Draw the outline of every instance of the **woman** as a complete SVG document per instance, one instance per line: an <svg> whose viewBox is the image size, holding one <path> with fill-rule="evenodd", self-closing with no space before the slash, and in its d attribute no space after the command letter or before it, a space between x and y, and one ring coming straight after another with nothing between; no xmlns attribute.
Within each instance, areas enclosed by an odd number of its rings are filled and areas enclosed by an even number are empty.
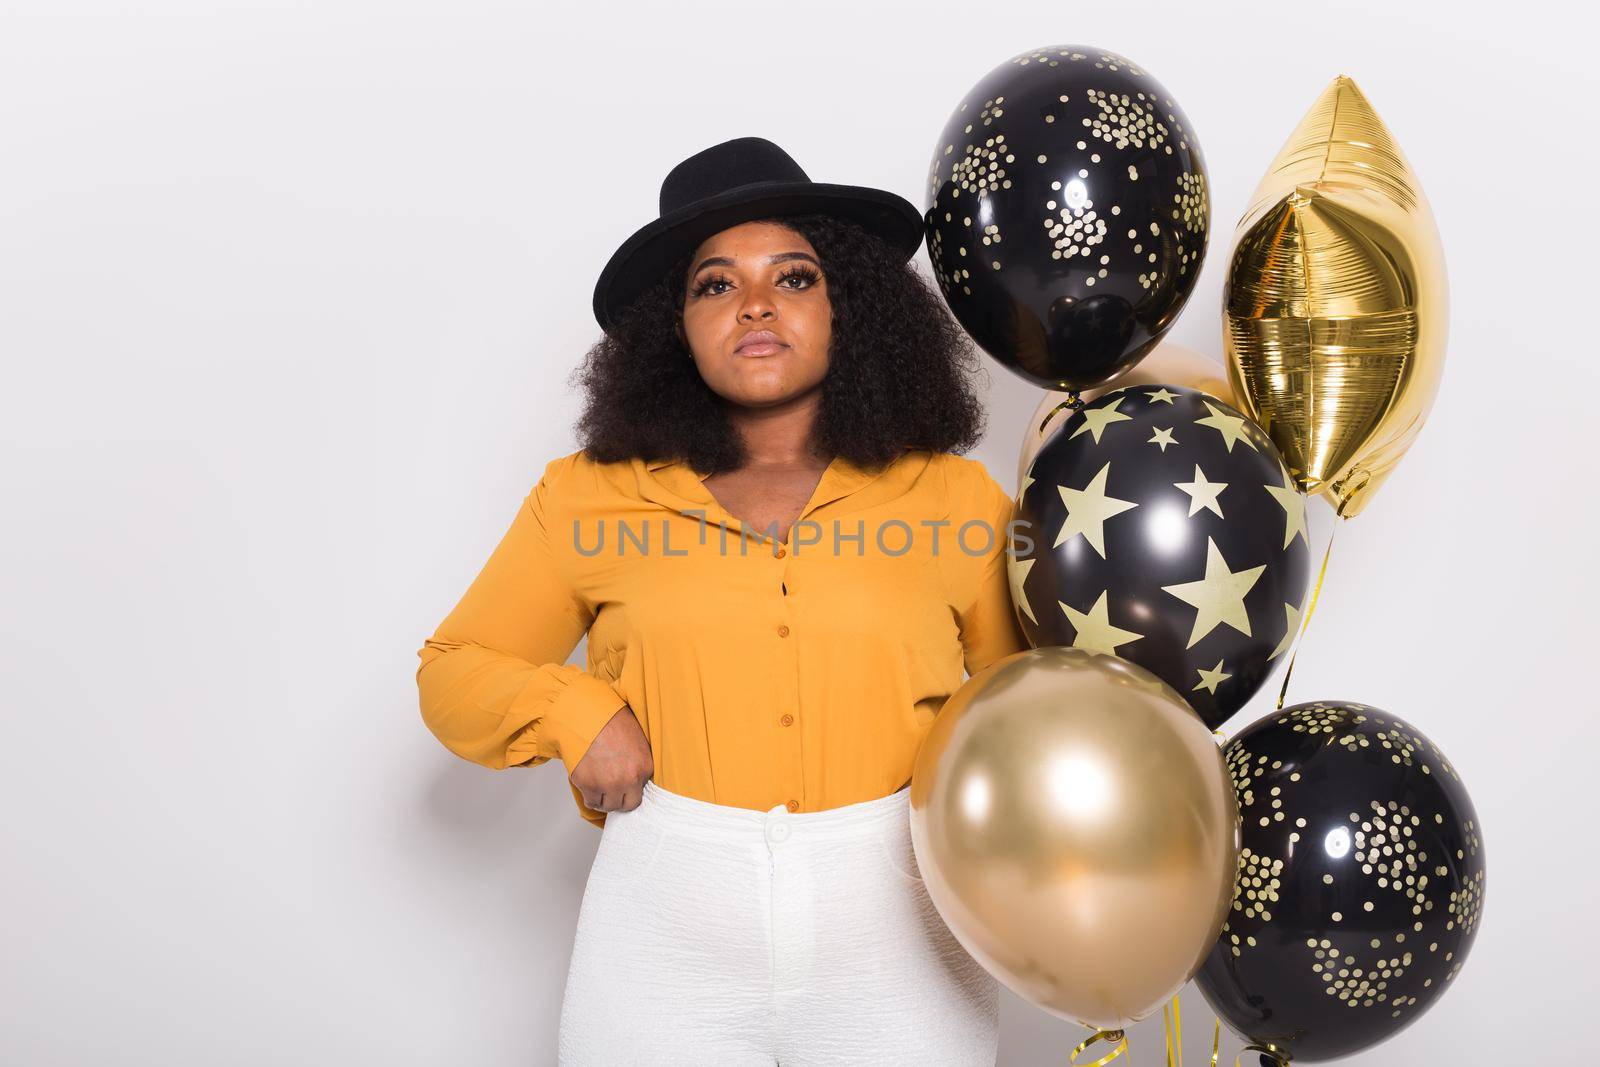
<svg viewBox="0 0 1600 1067"><path fill-rule="evenodd" d="M776 144L748 137L709 148L676 166L661 186L661 215L622 244L599 278L593 306L606 335L588 354L580 451L550 461L483 571L418 655L422 716L449 750L494 769L562 760L579 813L604 831L581 906L560 1021L561 1064L993 1064L998 1040L998 987L944 927L921 882L909 838L908 786L917 744L962 676L1026 646L1012 608L1005 564L1012 502L978 462L953 454L981 436L981 408L967 379L975 357L940 300L908 265L923 230L916 208L890 192L813 182ZM587 667L564 662L587 631Z"/></svg>

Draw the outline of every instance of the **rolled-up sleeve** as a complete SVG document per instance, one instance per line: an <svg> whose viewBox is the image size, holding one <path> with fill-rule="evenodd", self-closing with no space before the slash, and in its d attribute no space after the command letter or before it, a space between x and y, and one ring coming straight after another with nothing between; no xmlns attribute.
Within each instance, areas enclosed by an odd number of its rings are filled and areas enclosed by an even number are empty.
<svg viewBox="0 0 1600 1067"><path fill-rule="evenodd" d="M1009 525L1014 515L1014 502L979 462L969 460L972 490L966 498L966 514L956 519L957 525L975 518L987 522L994 535L988 553L970 558L972 576L963 588L970 598L957 612L965 669L973 676L1000 659L1029 647L1013 606L1008 568L1011 539ZM980 538L973 532L968 543L981 544Z"/></svg>
<svg viewBox="0 0 1600 1067"><path fill-rule="evenodd" d="M574 587L552 536L551 514L559 492L560 476L571 457L552 461L522 504L504 536L464 595L418 652L420 663L416 672L422 719L442 745L465 759L497 770L559 759L570 775L602 728L627 703L610 683L566 661L595 618L592 608Z"/></svg>

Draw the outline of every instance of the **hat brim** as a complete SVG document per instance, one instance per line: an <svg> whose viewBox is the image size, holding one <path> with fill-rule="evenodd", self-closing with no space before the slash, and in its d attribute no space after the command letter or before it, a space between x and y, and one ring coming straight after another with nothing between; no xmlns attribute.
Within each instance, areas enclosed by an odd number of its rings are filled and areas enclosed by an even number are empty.
<svg viewBox="0 0 1600 1067"><path fill-rule="evenodd" d="M594 315L602 327L609 329L646 288L658 280L677 260L714 234L732 226L762 218L820 213L858 223L909 259L922 243L924 230L923 215L907 200L891 192L865 187L809 182L762 182L742 186L662 216L636 231L616 250L600 274L593 296Z"/></svg>

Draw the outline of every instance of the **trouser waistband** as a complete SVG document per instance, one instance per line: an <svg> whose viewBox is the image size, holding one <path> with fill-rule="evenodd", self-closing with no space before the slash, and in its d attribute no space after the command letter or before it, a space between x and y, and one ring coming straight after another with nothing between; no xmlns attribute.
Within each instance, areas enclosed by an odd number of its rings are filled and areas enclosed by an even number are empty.
<svg viewBox="0 0 1600 1067"><path fill-rule="evenodd" d="M635 810L650 820L665 819L674 830L704 837L720 837L763 834L780 825L811 838L856 837L880 833L897 825L905 825L908 818L910 785L884 797L819 811L791 813L783 804L764 812L755 809L711 803L663 789L651 780L645 780L641 805Z"/></svg>

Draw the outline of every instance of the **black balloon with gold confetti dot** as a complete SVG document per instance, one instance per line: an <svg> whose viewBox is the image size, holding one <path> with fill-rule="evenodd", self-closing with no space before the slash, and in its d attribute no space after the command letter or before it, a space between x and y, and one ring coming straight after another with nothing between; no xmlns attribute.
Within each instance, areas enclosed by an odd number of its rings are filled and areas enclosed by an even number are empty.
<svg viewBox="0 0 1600 1067"><path fill-rule="evenodd" d="M1261 428L1221 400L1189 387L1140 385L1109 391L1069 417L1035 455L1018 492L1014 554L1008 561L1013 604L1030 645L1066 645L1121 657L1150 671L1177 690L1214 730L1242 707L1287 656L1305 604L1310 568L1305 502L1275 448Z"/></svg>
<svg viewBox="0 0 1600 1067"><path fill-rule="evenodd" d="M1427 1010L1458 975L1482 923L1486 859L1476 814L1460 775L1431 740L1401 718L1362 704L1330 701L1301 704L1272 713L1239 733L1224 749L1241 810L1242 848L1235 897L1219 940L1195 980L1222 1021L1255 1044L1280 1050L1296 1063L1349 1056L1393 1036Z"/></svg>
<svg viewBox="0 0 1600 1067"><path fill-rule="evenodd" d="M1208 178L1192 125L1170 93L1138 64L1101 48L1081 45L1041 48L1015 56L986 75L958 104L934 149L925 200L926 237L935 276L958 321L991 356L1037 386L1077 391L1104 384L1138 361L1171 326L1194 288L1205 253L1209 227Z"/></svg>

